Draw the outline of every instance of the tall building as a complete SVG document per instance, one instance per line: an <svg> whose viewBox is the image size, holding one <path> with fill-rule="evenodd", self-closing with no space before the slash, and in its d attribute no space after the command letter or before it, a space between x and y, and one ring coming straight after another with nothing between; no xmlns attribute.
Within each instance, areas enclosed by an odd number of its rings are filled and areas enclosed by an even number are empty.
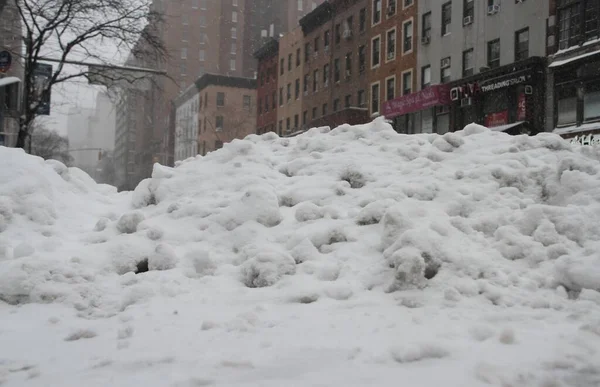
<svg viewBox="0 0 600 387"><path fill-rule="evenodd" d="M254 54L258 62L257 81L257 122L256 126L258 134L269 132L274 132L277 130L278 100L277 102L278 83L279 41L271 37L264 46Z"/></svg>
<svg viewBox="0 0 600 387"><path fill-rule="evenodd" d="M600 1L584 0L557 0L549 2L551 17L547 21L548 31L547 44L549 59L546 125L546 129L583 144L600 143L600 5Z"/></svg>
<svg viewBox="0 0 600 387"><path fill-rule="evenodd" d="M13 2L9 1L2 4L0 11L0 20L2 20L0 27L0 51L8 51L12 58L12 63L10 69L5 73L0 73L0 145L9 146L15 146L19 127L19 109L20 103L19 98L21 85L24 75L24 70L21 59L23 48L22 44L21 19Z"/></svg>
<svg viewBox="0 0 600 387"><path fill-rule="evenodd" d="M69 149L73 158L73 166L81 169L91 175L98 160L98 150L88 150L94 147L94 141L96 137L93 131L92 119L94 115L94 110L89 108L84 108L74 107L69 110L67 124L67 135L69 142Z"/></svg>
<svg viewBox="0 0 600 387"><path fill-rule="evenodd" d="M419 89L424 91L416 98L408 98L397 102L404 114L415 112L413 132L433 131L439 133L461 129L467 124L474 122L512 133L536 133L544 130L546 33L549 11L548 0L506 1L492 0L485 2L470 0L454 0L442 2L435 0L418 0L419 39L414 42L418 45L418 68L417 77ZM449 93L449 101L442 95Z"/></svg>

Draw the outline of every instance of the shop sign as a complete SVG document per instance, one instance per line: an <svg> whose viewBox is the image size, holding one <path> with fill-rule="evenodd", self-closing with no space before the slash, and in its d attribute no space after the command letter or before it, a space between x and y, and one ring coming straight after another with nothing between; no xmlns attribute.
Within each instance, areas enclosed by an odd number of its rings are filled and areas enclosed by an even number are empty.
<svg viewBox="0 0 600 387"><path fill-rule="evenodd" d="M385 102L382 107L382 113L387 118L391 118L411 113L439 105L445 105L449 103L448 98L448 87L445 85L434 85L418 92L407 95Z"/></svg>
<svg viewBox="0 0 600 387"><path fill-rule="evenodd" d="M487 115L485 121L485 126L489 128L508 124L508 110L507 110L499 112L493 113Z"/></svg>
<svg viewBox="0 0 600 387"><path fill-rule="evenodd" d="M523 75L504 80L492 82L492 83L481 85L480 88L482 92L489 92L520 84L525 83L532 77L527 75Z"/></svg>
<svg viewBox="0 0 600 387"><path fill-rule="evenodd" d="M450 90L450 99L453 101L457 101L466 98L474 97L477 93L481 92L478 83L469 83L464 85L455 87Z"/></svg>
<svg viewBox="0 0 600 387"><path fill-rule="evenodd" d="M571 144L586 145L592 146L595 145L599 145L600 143L600 135L589 134L587 135L573 137L570 141Z"/></svg>
<svg viewBox="0 0 600 387"><path fill-rule="evenodd" d="M526 97L524 93L520 93L518 98L517 117L517 121L525 121L526 119Z"/></svg>

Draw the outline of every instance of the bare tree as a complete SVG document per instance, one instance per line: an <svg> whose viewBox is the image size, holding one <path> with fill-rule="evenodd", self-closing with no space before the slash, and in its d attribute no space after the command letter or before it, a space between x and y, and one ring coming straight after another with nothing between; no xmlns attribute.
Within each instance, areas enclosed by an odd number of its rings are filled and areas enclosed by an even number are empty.
<svg viewBox="0 0 600 387"><path fill-rule="evenodd" d="M37 127L35 130L35 136L32 137L32 154L47 159L54 159L60 161L66 165L70 165L73 160L72 156L68 153L69 144L68 139L55 132L42 127Z"/></svg>
<svg viewBox="0 0 600 387"><path fill-rule="evenodd" d="M158 33L163 19L161 13L153 8L150 0L9 0L16 4L24 29L25 54L23 59L25 70L23 83L24 89L22 118L16 146L22 148L31 132L33 122L43 101L48 100L52 86L76 78L101 78L103 82L136 82L140 75L121 71L110 71L113 67L106 62L105 53L107 47L113 47L122 52L130 52L150 63L159 64L167 58L167 50ZM56 64L55 68L47 81L36 86L36 69L39 63L43 62L51 57ZM65 71L69 64L81 65L84 61L93 62L99 66L84 67L75 72Z"/></svg>

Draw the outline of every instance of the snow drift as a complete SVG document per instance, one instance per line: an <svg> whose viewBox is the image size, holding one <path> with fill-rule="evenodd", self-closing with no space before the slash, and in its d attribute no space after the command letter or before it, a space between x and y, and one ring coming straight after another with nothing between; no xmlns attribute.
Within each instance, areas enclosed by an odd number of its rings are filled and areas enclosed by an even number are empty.
<svg viewBox="0 0 600 387"><path fill-rule="evenodd" d="M308 385L317 381L325 385L395 385L399 377L418 377L426 386L450 381L448 385L589 385L600 381L600 330L594 328L600 320L600 148L573 146L552 134L512 137L474 124L457 133L399 135L380 119L368 125L316 128L296 138L281 138L271 133L227 144L222 150L179 163L175 169L156 165L152 178L141 183L133 193L119 194L109 187L95 185L83 172L0 147L0 300L0 319L9 323L36 310L53 314L59 306L72 326L81 321L100 322L63 333L68 343L82 341L111 358L91 371L99 386L120 360L99 339L117 318L124 322L149 314L157 315L153 334L146 320L119 329L117 351L139 345L127 355L132 358L162 347L152 337L165 328L165 335L202 335L197 345L219 350L226 359L219 362L207 354L201 356L207 375L194 376L188 345L172 343L173 357L153 360L177 366L184 376L155 385L270 385ZM39 375L28 376L31 383L48 386L56 380L43 353L28 359L26 346L0 333L0 381L22 386L26 376L3 370L2 358L37 364ZM145 378L123 377L122 385L165 375L166 369L157 366ZM173 323L171 313L160 313L171 307L188 316ZM47 322L35 318L31 328L48 330ZM77 360L77 351L65 349L65 357ZM233 369L226 373L208 371L211 367ZM365 375L347 371L357 365ZM216 347L216 338L232 346ZM80 374L64 385L77 385ZM49 330L42 342L58 334ZM409 368L418 361L426 368Z"/></svg>

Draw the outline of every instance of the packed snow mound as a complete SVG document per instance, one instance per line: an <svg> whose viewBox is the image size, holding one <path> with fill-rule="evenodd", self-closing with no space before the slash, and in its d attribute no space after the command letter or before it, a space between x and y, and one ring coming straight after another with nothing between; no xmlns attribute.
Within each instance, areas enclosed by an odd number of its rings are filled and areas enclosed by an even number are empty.
<svg viewBox="0 0 600 387"><path fill-rule="evenodd" d="M355 378L363 385L395 385L346 373L350 362L388 367L447 364L449 369L472 367L473 383L455 377L456 385L543 385L553 379L588 385L599 372L600 332L593 328L600 319L600 148L571 145L556 135L510 136L473 124L456 133L400 135L381 119L365 125L316 128L294 138L281 138L271 133L235 141L210 154L181 162L174 168L156 165L152 177L142 182L133 193L120 194L92 182L83 172L0 147L0 161L9 166L0 171L0 300L10 304L52 303L75 309L77 316L89 320L119 318L128 323L135 315L144 322L158 309L172 317L196 310L195 324L165 322L165 337L178 332L209 334L235 343L254 332L266 340L216 364L206 359L208 365L236 370L223 384L236 385L241 380L261 386L265 378L291 385L289 370L268 368L268 364L302 366L308 373L321 368L347 370L321 384L346 385ZM117 349L124 350L144 330L148 339L161 330L139 325L119 329ZM84 324L62 332L61 340L93 342L104 333ZM494 366L469 349L472 344L502 352L507 365ZM307 337L305 344L324 351L319 360L290 337ZM174 381L172 385L212 385L213 378ZM551 343L577 355L551 359ZM540 319L556 327L545 336L536 330ZM161 353L140 337L141 352ZM440 385L431 372L422 385ZM534 359L522 363L517 355L525 350ZM275 341L283 351L269 352ZM416 371L405 377L424 377ZM571 332L567 339L555 332ZM357 347L345 347L345 342L355 342ZM582 355L590 361L575 361Z"/></svg>

